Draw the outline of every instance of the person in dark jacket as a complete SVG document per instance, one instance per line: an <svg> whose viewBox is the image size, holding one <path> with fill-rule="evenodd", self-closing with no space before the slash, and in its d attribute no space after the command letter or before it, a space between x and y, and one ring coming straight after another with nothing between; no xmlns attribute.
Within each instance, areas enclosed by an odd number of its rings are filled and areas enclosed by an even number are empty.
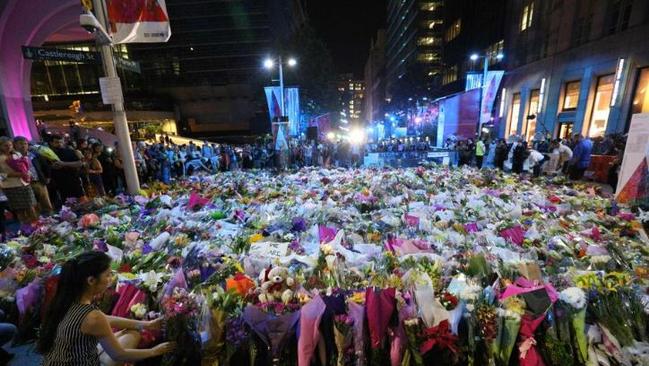
<svg viewBox="0 0 649 366"><path fill-rule="evenodd" d="M527 158L528 154L527 147L527 142L525 141L520 142L515 148L513 153L512 172L519 174L521 174L523 170L524 163Z"/></svg>
<svg viewBox="0 0 649 366"><path fill-rule="evenodd" d="M508 151L508 147L506 142L504 139L500 139L497 144L495 150L495 157L494 162L496 167L501 170L504 170L504 163L507 159Z"/></svg>

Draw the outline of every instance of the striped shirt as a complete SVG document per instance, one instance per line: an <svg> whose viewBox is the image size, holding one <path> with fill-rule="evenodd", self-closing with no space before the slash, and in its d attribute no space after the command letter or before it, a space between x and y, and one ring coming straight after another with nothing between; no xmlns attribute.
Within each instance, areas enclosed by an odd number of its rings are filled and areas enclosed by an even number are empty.
<svg viewBox="0 0 649 366"><path fill-rule="evenodd" d="M58 326L55 340L52 349L45 355L44 359L43 366L97 366L100 364L97 346L98 342L96 337L88 335L82 333L81 326L87 315L95 309L94 305L74 303L69 309L62 321Z"/></svg>

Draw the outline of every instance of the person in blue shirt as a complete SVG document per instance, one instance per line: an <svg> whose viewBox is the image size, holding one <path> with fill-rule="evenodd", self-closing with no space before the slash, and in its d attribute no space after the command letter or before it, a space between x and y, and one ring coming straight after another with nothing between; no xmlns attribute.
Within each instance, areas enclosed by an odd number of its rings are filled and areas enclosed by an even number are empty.
<svg viewBox="0 0 649 366"><path fill-rule="evenodd" d="M590 166L593 143L588 137L584 137L580 134L575 134L574 137L576 143L573 151L573 155L569 165L569 169L570 179L575 180L582 179L587 168Z"/></svg>

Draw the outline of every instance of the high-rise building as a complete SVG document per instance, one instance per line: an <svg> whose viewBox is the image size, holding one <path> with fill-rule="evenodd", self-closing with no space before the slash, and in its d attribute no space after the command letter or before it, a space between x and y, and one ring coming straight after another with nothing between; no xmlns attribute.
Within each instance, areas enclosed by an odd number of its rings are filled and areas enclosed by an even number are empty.
<svg viewBox="0 0 649 366"><path fill-rule="evenodd" d="M606 1L586 0L564 1L519 0L509 2L505 35L505 60L507 71L497 112L501 120L499 127L501 136L521 135L528 141L545 136L564 138L576 133L594 137L627 131L632 114L649 111L649 44L646 40L649 29L649 3L645 0L624 0Z"/></svg>
<svg viewBox="0 0 649 366"><path fill-rule="evenodd" d="M455 0L445 2L444 6L443 57L442 56L444 66L441 75L441 84L432 93L433 98L456 93L465 90L467 76L476 73L478 77L482 77L483 63L485 55L488 59L488 66L490 70L503 68L503 61L496 56L504 51L504 37L506 6L507 0L494 0L490 1L472 0ZM476 61L469 58L472 54L480 56Z"/></svg>
<svg viewBox="0 0 649 366"><path fill-rule="evenodd" d="M339 77L337 89L338 90L340 107L340 125L344 128L348 128L351 126L358 126L364 124L362 120L363 112L363 104L365 93L365 88L364 81L355 79L353 74L344 74Z"/></svg>
<svg viewBox="0 0 649 366"><path fill-rule="evenodd" d="M204 0L198 1L166 0L171 25L172 35L169 41L163 44L140 44L129 47L134 59L140 60L147 85L153 91L169 94L176 102L178 115L185 132L194 134L229 133L245 133L251 129L256 113L264 111L265 106L261 87L268 78L261 67L263 59L277 51L276 47L286 40L306 19L299 0Z"/></svg>
<svg viewBox="0 0 649 366"><path fill-rule="evenodd" d="M434 86L439 84L442 66L443 5L444 1L396 0L388 0L388 9L386 51L386 75L387 99L398 105L409 98L425 96Z"/></svg>
<svg viewBox="0 0 649 366"><path fill-rule="evenodd" d="M371 41L368 59L366 63L364 72L365 86L365 91L363 108L364 120L368 123L372 123L383 119L385 99L385 50L386 34L384 29L380 29L377 33L376 38Z"/></svg>

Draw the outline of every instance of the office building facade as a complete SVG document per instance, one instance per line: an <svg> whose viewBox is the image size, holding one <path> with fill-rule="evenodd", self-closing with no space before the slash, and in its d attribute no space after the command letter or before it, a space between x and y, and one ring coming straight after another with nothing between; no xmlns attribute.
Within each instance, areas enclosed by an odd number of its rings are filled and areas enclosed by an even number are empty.
<svg viewBox="0 0 649 366"><path fill-rule="evenodd" d="M365 66L364 73L365 91L363 109L363 117L366 123L372 124L383 119L384 115L385 93L385 50L386 34L384 29L379 29L376 36L371 42L368 59Z"/></svg>
<svg viewBox="0 0 649 366"><path fill-rule="evenodd" d="M386 51L386 81L387 99L396 107L409 99L427 94L440 82L442 67L442 50L443 16L444 1L396 0L388 0L388 9Z"/></svg>
<svg viewBox="0 0 649 366"><path fill-rule="evenodd" d="M627 131L632 114L649 111L649 43L645 40L649 30L649 2L642 0L586 0L564 1L519 0L510 2L506 24L505 49L507 71L500 97L501 101L495 112L498 118L500 136L519 135L529 141L543 137L564 138L576 133L594 137Z"/></svg>

